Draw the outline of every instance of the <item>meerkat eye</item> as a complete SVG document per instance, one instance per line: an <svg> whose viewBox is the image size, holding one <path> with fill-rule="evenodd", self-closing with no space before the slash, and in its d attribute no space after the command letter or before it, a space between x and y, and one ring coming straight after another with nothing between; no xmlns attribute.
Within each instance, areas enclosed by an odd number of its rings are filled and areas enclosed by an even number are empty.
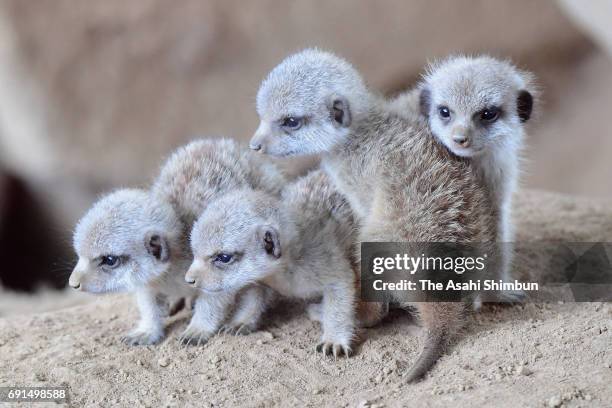
<svg viewBox="0 0 612 408"><path fill-rule="evenodd" d="M440 106L438 109L439 116L444 120L446 120L450 119L451 113L449 108L445 106Z"/></svg>
<svg viewBox="0 0 612 408"><path fill-rule="evenodd" d="M282 122L281 126L287 129L293 130L297 130L301 127L303 122L302 118L292 117L286 117Z"/></svg>
<svg viewBox="0 0 612 408"><path fill-rule="evenodd" d="M487 122L493 122L497 120L500 114L500 110L496 107L492 107L492 108L485 109L481 112L480 117L481 120Z"/></svg>
<svg viewBox="0 0 612 408"><path fill-rule="evenodd" d="M105 267L113 269L118 267L121 263L121 257L112 255L109 255L101 257L100 261L99 266Z"/></svg>
<svg viewBox="0 0 612 408"><path fill-rule="evenodd" d="M219 263L226 264L230 263L233 259L233 255L231 254L223 253L218 253L214 259L214 262Z"/></svg>

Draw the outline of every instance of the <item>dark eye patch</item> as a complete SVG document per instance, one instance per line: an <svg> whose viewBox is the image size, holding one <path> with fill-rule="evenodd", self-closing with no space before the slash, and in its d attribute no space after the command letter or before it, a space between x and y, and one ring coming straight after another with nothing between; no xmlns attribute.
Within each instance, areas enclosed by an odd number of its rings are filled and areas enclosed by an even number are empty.
<svg viewBox="0 0 612 408"><path fill-rule="evenodd" d="M450 109L446 106L441 106L439 107L438 108L438 113L440 117L444 120L446 120L450 119L451 115L451 113Z"/></svg>
<svg viewBox="0 0 612 408"><path fill-rule="evenodd" d="M501 114L501 110L500 108L495 106L491 106L480 111L478 114L479 119L483 122L488 123L492 123L496 121L500 116Z"/></svg>
<svg viewBox="0 0 612 408"><path fill-rule="evenodd" d="M217 254L214 260L215 262L219 262L225 264L229 263L233 258L233 254L221 253L219 254Z"/></svg>
<svg viewBox="0 0 612 408"><path fill-rule="evenodd" d="M231 264L239 260L241 256L241 253L233 252L218 252L210 257L212 263L218 266Z"/></svg>

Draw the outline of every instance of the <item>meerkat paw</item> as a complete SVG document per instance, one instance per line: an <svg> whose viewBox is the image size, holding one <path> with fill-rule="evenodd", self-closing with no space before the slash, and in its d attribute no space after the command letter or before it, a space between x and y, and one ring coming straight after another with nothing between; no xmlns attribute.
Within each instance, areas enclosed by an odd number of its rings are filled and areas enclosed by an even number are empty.
<svg viewBox="0 0 612 408"><path fill-rule="evenodd" d="M310 320L318 322L322 322L322 314L323 316L322 308L322 304L320 303L313 303L308 305L307 309L307 313Z"/></svg>
<svg viewBox="0 0 612 408"><path fill-rule="evenodd" d="M346 340L326 339L323 337L316 347L316 351L321 353L325 356L331 355L336 359L340 357L344 356L348 358L352 355L352 350L350 346L350 342Z"/></svg>
<svg viewBox="0 0 612 408"><path fill-rule="evenodd" d="M163 337L163 331L148 331L137 329L121 337L121 341L126 344L131 346L144 345L151 345L159 343Z"/></svg>
<svg viewBox="0 0 612 408"><path fill-rule="evenodd" d="M198 346L206 344L210 338L215 334L195 327L187 327L187 329L180 335L179 340L181 344L189 346Z"/></svg>

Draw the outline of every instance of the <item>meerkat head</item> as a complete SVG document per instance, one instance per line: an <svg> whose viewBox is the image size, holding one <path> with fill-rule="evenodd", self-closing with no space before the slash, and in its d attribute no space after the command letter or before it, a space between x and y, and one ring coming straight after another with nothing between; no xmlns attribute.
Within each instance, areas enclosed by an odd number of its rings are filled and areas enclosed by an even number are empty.
<svg viewBox="0 0 612 408"><path fill-rule="evenodd" d="M464 157L474 157L498 146L518 145L523 134L523 124L531 118L534 101L532 76L528 73L520 71L509 63L485 56L475 58L465 57L454 57L430 67L420 87L420 113L427 118L433 134L456 155Z"/></svg>
<svg viewBox="0 0 612 408"><path fill-rule="evenodd" d="M308 49L287 58L272 70L262 83L257 95L257 109L260 119L260 124L250 142L250 147L254 150L275 156L285 156L315 154L328 151L345 138L349 132L349 128L355 119L367 111L370 96L365 84L360 75L348 62L330 53L314 49Z"/></svg>
<svg viewBox="0 0 612 408"><path fill-rule="evenodd" d="M100 293L118 291L129 291L142 286L164 274L170 268L170 260L180 238L181 227L171 207L162 203L152 201L147 191L132 189L124 189L112 193L104 197L95 204L78 223L74 236L74 248L79 258L69 280L69 285L76 289L94 293Z"/></svg>
<svg viewBox="0 0 612 408"><path fill-rule="evenodd" d="M186 282L206 292L233 291L262 279L278 270L282 263L282 251L278 228L275 221L277 208L276 201L264 193L247 190L240 190L228 194L210 204L194 225L191 235L191 243L194 260L185 277Z"/></svg>

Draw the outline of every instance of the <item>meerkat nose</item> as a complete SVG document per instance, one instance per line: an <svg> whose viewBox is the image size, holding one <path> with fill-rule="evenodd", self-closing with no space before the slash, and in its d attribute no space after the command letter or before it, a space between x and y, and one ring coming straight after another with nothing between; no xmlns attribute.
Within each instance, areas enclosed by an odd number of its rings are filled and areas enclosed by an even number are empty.
<svg viewBox="0 0 612 408"><path fill-rule="evenodd" d="M467 147L469 144L469 140L466 136L462 135L453 135L452 138L454 142L462 146L463 147Z"/></svg>
<svg viewBox="0 0 612 408"><path fill-rule="evenodd" d="M68 284L74 289L78 289L82 286L81 285L80 283L70 283L72 284Z"/></svg>
<svg viewBox="0 0 612 408"><path fill-rule="evenodd" d="M252 150L259 151L261 150L262 146L260 143L255 143L257 144L250 144L250 146L249 146Z"/></svg>
<svg viewBox="0 0 612 408"><path fill-rule="evenodd" d="M189 284L195 284L196 280L195 278L189 277L185 277L185 282Z"/></svg>

